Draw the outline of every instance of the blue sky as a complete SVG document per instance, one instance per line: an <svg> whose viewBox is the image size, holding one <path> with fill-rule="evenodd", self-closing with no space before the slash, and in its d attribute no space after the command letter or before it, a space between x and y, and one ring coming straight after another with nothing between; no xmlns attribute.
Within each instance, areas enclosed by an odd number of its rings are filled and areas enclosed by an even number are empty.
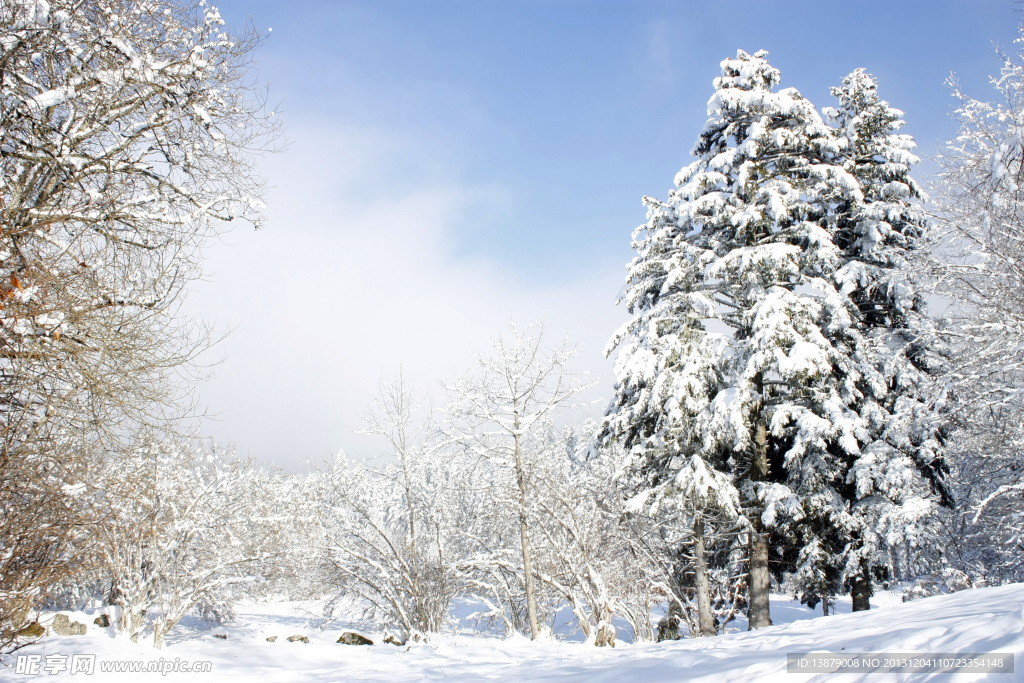
<svg viewBox="0 0 1024 683"><path fill-rule="evenodd" d="M625 314L613 305L629 256L630 231L644 220L640 197L664 196L699 133L720 61L742 50L768 49L786 87L795 87L820 107L829 104L828 88L857 66L879 77L881 95L903 110L923 155L934 154L954 130L946 78L955 71L968 92L989 98L988 76L999 70L992 42L1013 50L1020 16L1010 0L963 2L646 2L520 1L292 3L234 0L217 3L229 25L250 19L259 30L273 29L257 54L257 71L283 109L291 145L262 165L271 185L267 228L259 234L237 229L209 252L209 281L196 287L193 310L235 330L222 345L218 377L200 390L201 399L221 418L205 431L246 451L289 467L342 447L357 453L372 452L373 444L352 435L360 408L380 372L391 373L401 361L423 386L459 370L503 322L545 318L555 331L580 340L580 364L597 378L596 396L609 396L612 366L599 352ZM267 289L268 272L278 285Z"/></svg>

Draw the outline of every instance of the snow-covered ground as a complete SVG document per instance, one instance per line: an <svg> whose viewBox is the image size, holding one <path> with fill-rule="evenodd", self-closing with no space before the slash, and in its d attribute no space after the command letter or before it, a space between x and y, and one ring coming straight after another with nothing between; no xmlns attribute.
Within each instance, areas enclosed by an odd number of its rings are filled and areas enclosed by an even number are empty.
<svg viewBox="0 0 1024 683"><path fill-rule="evenodd" d="M95 676L103 680L254 681L361 681L478 680L683 681L880 681L955 680L1024 681L1024 584L973 590L902 604L896 593L879 593L868 613L851 614L848 600L837 605L838 615L825 617L780 595L773 599L772 612L776 625L754 633L738 631L714 638L600 648L577 642L531 642L526 639L454 635L436 637L430 644L354 646L335 643L344 628L337 622L320 631L310 604L280 603L253 605L241 610L236 624L226 627L211 627L192 621L171 636L163 651L155 651L149 643L133 643L92 624L93 615L71 615L90 626L84 636L48 636L18 654L40 656L39 665L59 669L62 655L69 656L60 673L18 674L12 657L10 668L0 669L0 679L13 681L48 680L89 680L93 676L69 673L70 655L96 654ZM1006 652L1015 654L1017 673L938 675L910 674L803 674L786 672L788 652L956 654ZM211 673L121 674L100 672L100 663L119 661L153 661L163 661L211 662ZM286 641L292 635L306 635L309 643ZM380 644L381 633L364 632Z"/></svg>

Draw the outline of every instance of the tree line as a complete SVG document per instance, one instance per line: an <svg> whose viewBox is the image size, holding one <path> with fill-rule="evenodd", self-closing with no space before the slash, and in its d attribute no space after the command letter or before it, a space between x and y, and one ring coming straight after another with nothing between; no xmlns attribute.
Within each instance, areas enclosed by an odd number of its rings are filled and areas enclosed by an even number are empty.
<svg viewBox="0 0 1024 683"><path fill-rule="evenodd" d="M267 471L187 432L188 390L210 333L177 312L189 284L201 274L201 248L231 219L260 223L263 182L255 170L259 155L274 148L282 129L250 76L257 32L230 32L212 6L164 1L17 0L0 6L0 539L0 648L23 644L39 606L104 605L118 630L159 644L189 611L224 621L240 597L323 597L327 616L358 607L400 643L444 630L460 600L475 603L480 624L545 638L557 614L566 609L589 642L613 646L624 622L635 640L716 635L740 615L755 629L771 624L769 591L782 588L828 613L835 596L849 592L855 610L866 609L875 586L942 572L974 585L1021 580L1021 357L1024 336L1021 189L1024 168L1023 67L1017 54L1004 54L993 102L971 99L952 82L959 133L936 160L942 169L926 193L911 175L917 160L900 111L883 99L876 79L858 68L832 89L832 105L821 110L782 80L763 52L723 60L692 155L664 199L644 197L648 220L635 230L622 299L628 318L608 343L617 383L601 419L563 428L557 417L588 384L571 369L572 344L552 342L542 325L509 329L465 374L445 384L445 407L431 415L402 376L381 382L364 427L388 446L380 459L356 462L339 453L300 475ZM656 625L650 615L658 604L668 611Z"/></svg>

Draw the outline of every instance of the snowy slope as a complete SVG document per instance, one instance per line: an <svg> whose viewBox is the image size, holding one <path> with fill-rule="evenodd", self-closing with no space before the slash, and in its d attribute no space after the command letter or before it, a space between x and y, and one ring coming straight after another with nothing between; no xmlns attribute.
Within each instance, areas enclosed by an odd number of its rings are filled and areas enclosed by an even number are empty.
<svg viewBox="0 0 1024 683"><path fill-rule="evenodd" d="M20 654L96 653L99 660L207 660L212 662L212 674L100 674L104 680L187 680L196 683L206 680L317 681L507 680L652 681L828 681L957 680L1024 681L1024 584L974 590L902 604L891 594L880 594L871 612L823 617L780 596L772 603L775 621L789 621L754 633L738 632L715 638L655 644L620 645L614 650L567 642L530 643L526 638L502 639L462 636L441 636L429 645L360 647L336 644L340 627L319 631L307 626L311 615L296 611L294 605L265 605L241 613L237 625L209 630L188 629L174 637L163 651L112 636L94 625L86 636L48 637ZM1016 655L1017 673L979 675L815 675L786 673L786 652L856 652L1012 652ZM0 680L89 680L88 676L64 673L27 676L10 669L0 672ZM308 635L310 644L286 642L287 635ZM228 635L226 640L214 638L214 633ZM265 638L279 636L272 644ZM849 610L848 602L839 611Z"/></svg>

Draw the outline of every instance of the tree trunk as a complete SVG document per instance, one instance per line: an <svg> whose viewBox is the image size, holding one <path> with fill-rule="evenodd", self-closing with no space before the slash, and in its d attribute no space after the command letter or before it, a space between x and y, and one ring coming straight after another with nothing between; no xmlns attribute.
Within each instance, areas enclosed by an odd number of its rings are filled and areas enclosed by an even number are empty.
<svg viewBox="0 0 1024 683"><path fill-rule="evenodd" d="M853 579L851 589L851 595L853 606L853 611L866 611L870 609L869 599L873 594L869 568L867 562L862 562L859 573Z"/></svg>
<svg viewBox="0 0 1024 683"><path fill-rule="evenodd" d="M600 647L607 646L615 647L616 637L616 630L612 624L613 611L608 604L602 604L598 610L598 617L595 638L595 645Z"/></svg>
<svg viewBox="0 0 1024 683"><path fill-rule="evenodd" d="M679 639L679 627L682 615L682 611L679 601L673 598L670 602L667 614L663 619L659 621L657 628L657 642L661 642L667 640L675 640Z"/></svg>
<svg viewBox="0 0 1024 683"><path fill-rule="evenodd" d="M525 587L527 598L527 612L531 635L531 639L536 639L540 632L536 601L536 591L533 573L528 533L525 476L522 460L520 436L516 434L515 439L515 452L516 472L520 501L520 507L519 516Z"/></svg>
<svg viewBox="0 0 1024 683"><path fill-rule="evenodd" d="M694 542L693 547L696 590L697 594L699 629L699 636L713 636L717 635L712 611L705 553L704 538L704 520L698 515L694 521Z"/></svg>
<svg viewBox="0 0 1024 683"><path fill-rule="evenodd" d="M770 584L770 578L768 564L769 545L766 533L752 530L750 534L749 551L749 606L748 611L749 631L771 625L769 600ZM755 524L755 528L761 526L759 520Z"/></svg>
<svg viewBox="0 0 1024 683"><path fill-rule="evenodd" d="M155 649L162 649L164 642L165 631L162 620L158 620L154 625L154 639L153 643Z"/></svg>
<svg viewBox="0 0 1024 683"><path fill-rule="evenodd" d="M536 593L528 535L528 527L525 513L520 514L520 526L525 586L527 597L527 611L531 634L531 639L536 639L539 634L539 625L536 602Z"/></svg>
<svg viewBox="0 0 1024 683"><path fill-rule="evenodd" d="M424 605L426 597L422 588L420 575L421 565L421 559L417 553L415 514L415 507L413 499L411 478L403 434L401 442L400 458L403 470L407 508L409 517L409 557L410 587L414 602L412 618L418 630L426 633L432 630L427 621L427 615Z"/></svg>
<svg viewBox="0 0 1024 683"><path fill-rule="evenodd" d="M748 629L752 630L771 625L769 598L770 586L768 535L762 523L759 504L755 504L755 510L751 517L752 527L749 534L749 586ZM767 442L767 431L763 414L758 419L754 436L754 451L750 466L749 476L752 482L764 481L768 475ZM757 387L761 390L761 378L757 377Z"/></svg>

